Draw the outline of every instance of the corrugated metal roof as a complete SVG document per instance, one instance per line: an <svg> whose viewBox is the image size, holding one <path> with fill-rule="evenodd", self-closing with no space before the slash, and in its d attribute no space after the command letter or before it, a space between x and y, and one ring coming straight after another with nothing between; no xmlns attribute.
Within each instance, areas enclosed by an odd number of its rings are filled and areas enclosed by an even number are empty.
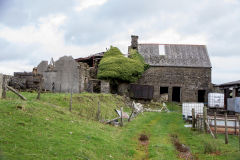
<svg viewBox="0 0 240 160"><path fill-rule="evenodd" d="M176 44L139 44L138 46L138 50L140 54L144 57L146 63L147 63L152 66L170 66L189 67L202 67L211 68L211 63L208 54L207 49L205 45L196 45ZM159 50L162 51L161 47L159 47L159 45L164 46L165 52L165 56L161 53L159 53Z"/></svg>
<svg viewBox="0 0 240 160"><path fill-rule="evenodd" d="M240 85L240 80L236 81L235 81L222 84L218 85L219 86L221 87L228 86Z"/></svg>

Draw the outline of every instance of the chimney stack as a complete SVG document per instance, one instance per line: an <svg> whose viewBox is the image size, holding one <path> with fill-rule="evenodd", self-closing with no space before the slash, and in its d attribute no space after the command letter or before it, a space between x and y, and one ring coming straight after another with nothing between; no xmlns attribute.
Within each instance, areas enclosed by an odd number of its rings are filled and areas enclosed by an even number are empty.
<svg viewBox="0 0 240 160"><path fill-rule="evenodd" d="M138 36L134 35L131 35L131 48L134 49L138 50Z"/></svg>

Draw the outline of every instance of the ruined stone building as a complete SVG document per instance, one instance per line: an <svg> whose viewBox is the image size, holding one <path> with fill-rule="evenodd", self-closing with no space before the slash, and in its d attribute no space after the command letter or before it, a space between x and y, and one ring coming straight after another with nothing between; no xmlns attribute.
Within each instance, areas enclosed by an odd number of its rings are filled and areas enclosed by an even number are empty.
<svg viewBox="0 0 240 160"><path fill-rule="evenodd" d="M211 70L212 66L208 54L207 49L205 45L166 44L138 44L138 36L132 36L132 43L130 48L137 49L139 53L143 56L146 63L150 65L150 68L147 70L145 72L139 80L138 84L146 85L150 85L154 87L153 96L155 99L159 99L163 95L168 95L168 101L185 102L207 102L207 94L211 89Z"/></svg>
<svg viewBox="0 0 240 160"><path fill-rule="evenodd" d="M52 59L50 63L47 61L42 61L37 67L37 73L43 75L43 81L42 88L49 91L54 92L71 92L75 93L88 92L96 92L109 93L109 82L102 80L97 80L97 66L100 60L104 53L100 53L95 55L84 58L73 59L73 56L65 56L61 58L55 62Z"/></svg>

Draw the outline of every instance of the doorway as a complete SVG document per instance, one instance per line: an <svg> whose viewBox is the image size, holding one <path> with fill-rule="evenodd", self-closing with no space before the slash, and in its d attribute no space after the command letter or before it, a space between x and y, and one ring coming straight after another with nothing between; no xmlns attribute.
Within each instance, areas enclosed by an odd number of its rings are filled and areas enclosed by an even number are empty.
<svg viewBox="0 0 240 160"><path fill-rule="evenodd" d="M176 102L180 102L181 100L181 88L179 87L173 87L172 92L172 101Z"/></svg>
<svg viewBox="0 0 240 160"><path fill-rule="evenodd" d="M205 95L206 91L204 90L198 90L198 102L204 103L205 101Z"/></svg>
<svg viewBox="0 0 240 160"><path fill-rule="evenodd" d="M160 95L164 94L168 94L168 87L160 87Z"/></svg>

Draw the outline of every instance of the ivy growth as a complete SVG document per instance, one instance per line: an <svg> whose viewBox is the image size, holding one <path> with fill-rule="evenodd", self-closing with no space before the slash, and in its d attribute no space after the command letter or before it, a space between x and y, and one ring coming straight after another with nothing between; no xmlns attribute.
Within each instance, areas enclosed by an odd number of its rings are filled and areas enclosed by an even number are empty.
<svg viewBox="0 0 240 160"><path fill-rule="evenodd" d="M144 61L143 57L136 51L138 50L130 50L130 54L129 57L125 57L117 47L115 47L111 46L109 50L105 53L98 67L98 75L97 75L99 79L104 79L117 81L134 82L139 79L142 74L148 67L148 66Z"/></svg>

